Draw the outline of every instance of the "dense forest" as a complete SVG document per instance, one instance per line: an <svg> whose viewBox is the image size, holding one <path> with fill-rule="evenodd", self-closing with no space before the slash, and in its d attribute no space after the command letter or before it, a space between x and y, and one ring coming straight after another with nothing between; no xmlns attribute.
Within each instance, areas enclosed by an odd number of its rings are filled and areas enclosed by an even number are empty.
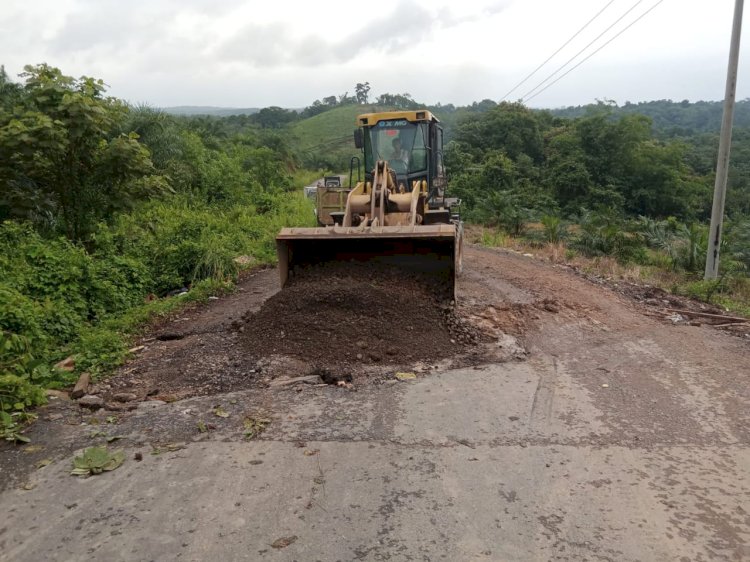
<svg viewBox="0 0 750 562"><path fill-rule="evenodd" d="M371 96L369 82L355 84L354 92L325 97L298 111L274 106L232 115L175 115L147 107L135 107L108 95L101 79L68 76L44 64L28 67L17 82L0 69L0 407L5 435L14 438L13 426L29 407L44 401L43 388L66 385L81 371L104 374L128 356L128 343L150 318L228 288L238 272L249 265L274 261L274 236L281 226L314 224L312 208L299 187L327 172L348 172L354 118L358 112L421 107L408 93ZM609 102L555 111L536 111L520 104L485 100L467 106L437 105L430 107L446 127L446 157L452 193L461 197L463 219L539 243L568 244L571 252L682 271L697 278L703 260L720 121L720 104L658 101L619 107ZM739 103L727 208L728 217L723 280L745 278L750 262L750 104ZM54 365L73 356L74 371Z"/></svg>
<svg viewBox="0 0 750 562"><path fill-rule="evenodd" d="M226 287L226 283L246 264L269 262L275 258L274 235L282 226L312 224L311 206L294 187L299 170L285 137L260 125L232 118L175 117L144 107L133 107L106 95L103 81L87 77L74 79L47 65L27 67L20 84L0 72L0 383L0 409L4 422L0 428L11 428L24 409L45 400L41 388L67 384L82 370L96 376L122 361L127 354L129 338L154 314L163 313L186 301L203 298ZM75 357L75 372L53 366L68 356ZM177 292L183 297L161 298Z"/></svg>

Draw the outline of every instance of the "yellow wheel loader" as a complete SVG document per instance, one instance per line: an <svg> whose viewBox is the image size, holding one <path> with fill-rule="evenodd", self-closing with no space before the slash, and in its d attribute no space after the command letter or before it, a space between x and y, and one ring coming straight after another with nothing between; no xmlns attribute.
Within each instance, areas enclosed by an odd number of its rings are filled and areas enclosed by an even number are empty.
<svg viewBox="0 0 750 562"><path fill-rule="evenodd" d="M462 241L462 225L458 212L459 200L445 197L447 180L443 160L443 131L438 119L425 110L361 114L354 135L355 146L363 151L365 173L363 180L346 190L341 210L325 209L325 217L318 216L320 224L331 224L314 228L283 228L276 238L282 288L299 268L330 261L377 261L395 265L406 270L425 272L443 279L451 297L455 298L455 278L461 269Z"/></svg>

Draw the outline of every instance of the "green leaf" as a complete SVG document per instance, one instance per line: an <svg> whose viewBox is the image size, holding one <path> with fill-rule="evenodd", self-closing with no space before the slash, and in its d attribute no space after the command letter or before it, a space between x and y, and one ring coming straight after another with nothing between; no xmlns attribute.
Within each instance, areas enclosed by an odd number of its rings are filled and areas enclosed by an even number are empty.
<svg viewBox="0 0 750 562"><path fill-rule="evenodd" d="M116 469L124 462L125 458L124 452L120 450L110 454L108 450L104 447L91 447L84 450L83 456L74 457L73 464L74 468L71 472L72 475L83 475L98 474L105 471L110 471Z"/></svg>

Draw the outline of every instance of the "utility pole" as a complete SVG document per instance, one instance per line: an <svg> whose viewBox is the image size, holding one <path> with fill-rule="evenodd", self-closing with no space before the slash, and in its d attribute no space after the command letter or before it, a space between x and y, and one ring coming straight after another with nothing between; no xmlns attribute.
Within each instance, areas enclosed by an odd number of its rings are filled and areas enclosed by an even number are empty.
<svg viewBox="0 0 750 562"><path fill-rule="evenodd" d="M704 280L714 279L718 278L719 260L727 181L736 90L741 29L744 0L735 0L735 6L728 66L724 105L719 148L708 246Z"/></svg>

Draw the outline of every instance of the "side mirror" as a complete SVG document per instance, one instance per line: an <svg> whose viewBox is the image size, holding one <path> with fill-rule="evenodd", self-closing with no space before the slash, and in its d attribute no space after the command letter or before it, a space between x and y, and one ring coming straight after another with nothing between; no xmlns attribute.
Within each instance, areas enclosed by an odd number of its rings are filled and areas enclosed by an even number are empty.
<svg viewBox="0 0 750 562"><path fill-rule="evenodd" d="M363 133L362 129L359 128L354 130L354 143L356 148L359 149L363 148L364 144L363 139Z"/></svg>

